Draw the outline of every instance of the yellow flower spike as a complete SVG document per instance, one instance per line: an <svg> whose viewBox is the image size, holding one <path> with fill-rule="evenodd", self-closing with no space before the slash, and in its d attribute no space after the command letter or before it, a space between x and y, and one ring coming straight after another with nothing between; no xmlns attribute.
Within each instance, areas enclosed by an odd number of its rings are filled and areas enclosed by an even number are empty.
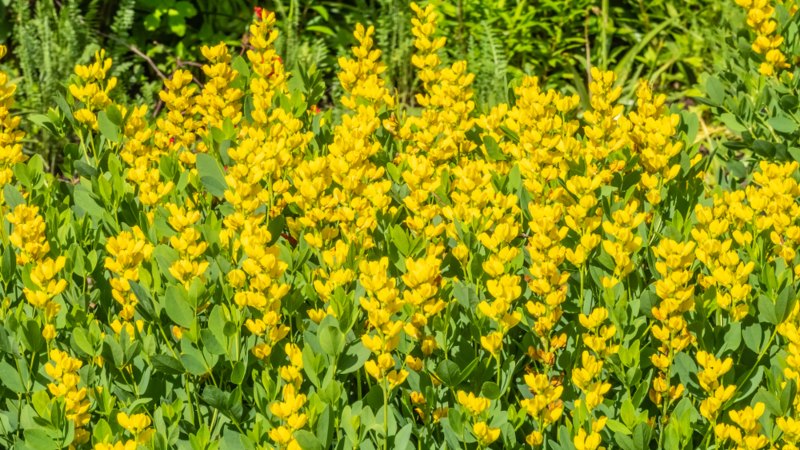
<svg viewBox="0 0 800 450"><path fill-rule="evenodd" d="M48 355L51 361L45 364L45 372L54 381L48 384L48 390L53 396L63 398L65 403L65 417L73 422L76 430L73 443L78 444L85 443L88 435L84 428L90 421L89 400L86 395L86 388L78 388L80 377L77 372L84 365L81 361L58 349L52 349Z"/></svg>
<svg viewBox="0 0 800 450"><path fill-rule="evenodd" d="M774 76L790 67L786 60L786 56L779 48L783 42L783 38L775 32L779 26L773 18L775 11L771 1L754 1L736 0L737 4L747 10L747 25L754 31L756 36L751 47L754 52L765 56L758 71L765 76ZM791 11L797 7L793 5Z"/></svg>
<svg viewBox="0 0 800 450"><path fill-rule="evenodd" d="M38 207L21 204L16 206L12 212L6 215L6 219L14 226L12 234L9 237L10 242L20 251L17 257L17 264L22 265L42 259L50 250L50 246L45 237L45 224Z"/></svg>
<svg viewBox="0 0 800 450"><path fill-rule="evenodd" d="M282 393L283 401L276 401L270 405L270 412L281 419L287 419L297 412L305 405L307 398L305 394L297 394L296 389L291 383L284 386Z"/></svg>
<svg viewBox="0 0 800 450"><path fill-rule="evenodd" d="M78 79L76 83L69 86L69 92L75 99L81 103L82 107L76 110L73 115L78 122L86 124L94 130L98 129L96 113L106 108L112 101L108 94L117 85L117 80L114 76L106 80L107 73L113 64L110 58L105 58L105 50L99 50L95 55L93 63L86 65L76 65L74 71Z"/></svg>

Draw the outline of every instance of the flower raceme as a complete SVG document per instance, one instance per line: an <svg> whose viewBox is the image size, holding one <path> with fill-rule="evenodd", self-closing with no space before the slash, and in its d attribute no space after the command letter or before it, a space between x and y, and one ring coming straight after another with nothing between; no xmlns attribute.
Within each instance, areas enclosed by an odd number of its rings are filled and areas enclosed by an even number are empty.
<svg viewBox="0 0 800 450"><path fill-rule="evenodd" d="M335 111L312 112L312 87L278 56L279 23L275 14L257 7L241 52L220 44L203 47L201 68L170 73L158 95L161 106L116 104L112 62L101 50L89 64L77 67L68 87L82 161L71 184L46 174L22 154L20 118L12 113L14 86L0 75L0 185L3 189L0 276L4 288L0 318L0 371L21 374L8 384L10 405L22 404L19 427L44 427L76 448L121 449L227 445L281 449L395 446L489 448L563 446L594 450L640 440L643 448L679 442L737 448L796 448L800 435L799 401L792 394L800 378L800 306L794 301L800 276L800 191L797 162L759 161L743 185L706 187L696 165L703 157L691 141L689 126L667 107L666 96L642 81L628 94L612 72L591 68L586 99L547 88L534 76L512 83L513 101L490 106L475 104L469 64L446 58L447 39L439 34L440 14L432 3L412 4L413 66L419 81L413 108L396 98L379 46L384 30L356 24L350 53L338 59L340 95ZM784 71L771 1L743 1L769 72ZM104 117L123 117L110 134ZM15 437L22 441L39 433L20 429Z"/></svg>

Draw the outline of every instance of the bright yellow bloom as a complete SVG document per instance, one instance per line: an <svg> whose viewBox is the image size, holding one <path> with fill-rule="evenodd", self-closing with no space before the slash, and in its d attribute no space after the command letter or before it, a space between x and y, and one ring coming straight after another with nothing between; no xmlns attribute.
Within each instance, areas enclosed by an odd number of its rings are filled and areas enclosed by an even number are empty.
<svg viewBox="0 0 800 450"><path fill-rule="evenodd" d="M501 429L497 428L490 427L484 422L476 422L472 427L472 431L481 446L488 446L499 438Z"/></svg>
<svg viewBox="0 0 800 450"><path fill-rule="evenodd" d="M464 391L457 391L457 400L464 408L468 410L471 415L476 416L481 414L489 408L490 404L490 400L487 398L476 396L472 393L468 393Z"/></svg>

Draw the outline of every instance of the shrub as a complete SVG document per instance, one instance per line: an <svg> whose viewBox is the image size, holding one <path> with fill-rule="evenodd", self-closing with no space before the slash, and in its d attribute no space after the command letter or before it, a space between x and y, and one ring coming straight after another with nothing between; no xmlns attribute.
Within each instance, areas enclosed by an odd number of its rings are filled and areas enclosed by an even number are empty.
<svg viewBox="0 0 800 450"><path fill-rule="evenodd" d="M65 104L41 120L44 126L72 137L59 175L45 174L41 156L23 157L19 118L11 115L14 88L3 75L0 153L4 217L0 271L5 297L0 315L1 437L3 445L24 448L432 448L516 448L529 446L565 449L795 446L797 436L798 324L798 163L761 161L746 186L708 187L702 179L708 162L693 144L699 121L692 114L672 112L645 81L637 84L635 105L625 110L613 73L592 69L588 110L581 110L579 97L543 89L533 76L513 88L513 99L478 115L466 62L442 63L446 38L437 35L435 7L412 5L419 112L403 110L382 75L385 69L371 27L356 26L352 56L340 59L341 118L315 107L319 84L305 73L291 78L276 51L275 14L257 7L244 56L233 56L225 44L204 47L203 83L179 69L164 84L155 121L150 106L116 103L110 60L100 51L90 64L75 67Z"/></svg>

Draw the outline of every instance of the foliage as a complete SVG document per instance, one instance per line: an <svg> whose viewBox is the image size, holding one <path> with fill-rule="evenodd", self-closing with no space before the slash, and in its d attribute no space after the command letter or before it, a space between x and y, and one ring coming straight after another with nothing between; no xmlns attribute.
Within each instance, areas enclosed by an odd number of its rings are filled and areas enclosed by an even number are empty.
<svg viewBox="0 0 800 450"><path fill-rule="evenodd" d="M710 113L729 130L730 136L715 152L720 169L715 171L719 183L743 181L762 159L785 161L800 161L798 141L800 137L800 118L796 115L800 93L795 62L786 56L800 53L799 19L791 3L783 4L779 2L763 4L765 9L756 9L755 5L740 1L739 14L733 32L726 42L728 56L712 76L707 77L702 102L708 106ZM764 18L757 23L746 18L755 10ZM761 30L774 29L766 34Z"/></svg>
<svg viewBox="0 0 800 450"><path fill-rule="evenodd" d="M496 91L482 84L465 59L497 58L493 64L473 63L478 73L497 79L504 69L491 19L482 20L463 42L451 43L440 31L448 28L433 4L409 7L412 42L390 46L396 52L385 59L377 44L407 39L399 27L381 31L356 24L350 55L338 59L336 108L319 110L326 89L321 72L281 58L280 50L301 55L297 31L303 25L304 4L297 0L275 13L257 7L240 56L225 43L200 48L205 61L197 75L181 67L164 80L157 103L132 104L114 93L123 88L108 53L99 50L87 64L78 65L48 112L27 118L66 142L54 176L39 155L24 155L21 116L12 113L17 89L6 73L0 74L0 211L0 280L4 294L0 317L0 446L26 449L245 448L497 448L546 447L551 449L738 448L793 447L798 433L798 297L800 225L798 164L764 155L740 183L708 183L703 175L713 162L694 145L700 124L695 114L670 108L647 80L636 81L630 106L623 101L631 76L593 68L584 96L547 89L540 78L527 76ZM414 109L399 101L390 80L402 76L401 64L413 66L413 80L397 83L413 92ZM729 105L720 80L708 82L712 107Z"/></svg>

